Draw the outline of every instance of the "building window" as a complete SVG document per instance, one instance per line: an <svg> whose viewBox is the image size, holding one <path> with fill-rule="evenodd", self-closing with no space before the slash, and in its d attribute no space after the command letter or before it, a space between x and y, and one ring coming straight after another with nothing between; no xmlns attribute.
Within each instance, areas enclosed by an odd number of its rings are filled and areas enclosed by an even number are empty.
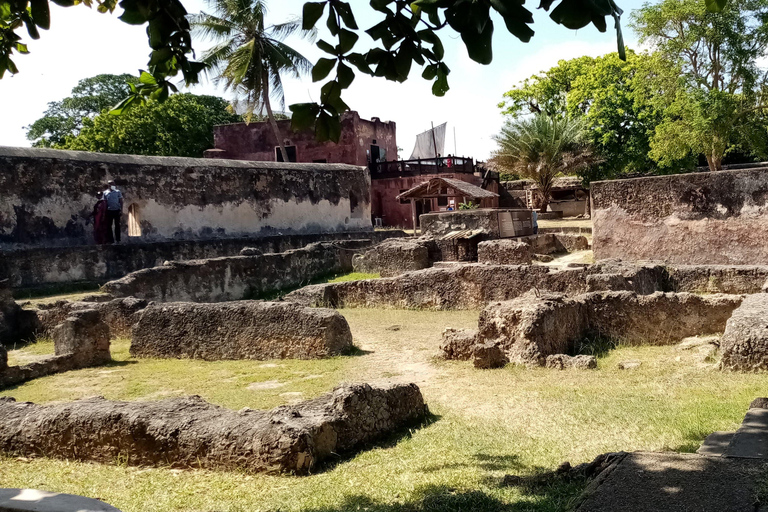
<svg viewBox="0 0 768 512"><path fill-rule="evenodd" d="M447 206L448 204L448 197L446 196L439 196L437 199L437 205L440 206Z"/></svg>
<svg viewBox="0 0 768 512"><path fill-rule="evenodd" d="M286 151L288 155L289 162L297 162L297 157L296 146L285 146ZM276 162L282 162L284 161L280 147L276 145L275 150L275 154Z"/></svg>
<svg viewBox="0 0 768 512"><path fill-rule="evenodd" d="M141 237L142 235L138 206L135 204L131 204L128 209L128 237Z"/></svg>

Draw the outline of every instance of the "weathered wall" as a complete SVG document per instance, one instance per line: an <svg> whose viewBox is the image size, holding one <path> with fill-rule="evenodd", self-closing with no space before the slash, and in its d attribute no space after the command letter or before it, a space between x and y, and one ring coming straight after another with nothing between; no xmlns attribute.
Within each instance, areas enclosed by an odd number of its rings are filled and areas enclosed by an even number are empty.
<svg viewBox="0 0 768 512"><path fill-rule="evenodd" d="M342 130L339 142L317 142L313 131L292 132L290 120L277 121L278 126L286 146L296 146L297 162L309 163L323 160L328 163L342 163L354 165L365 166L369 163L368 152L372 144L378 145L385 151L387 160L397 160L396 124L392 122L383 122L376 118L369 120L361 119L357 112L351 111L342 115ZM206 151L205 156L209 158L218 158L275 162L276 158L275 148L278 142L268 121L258 123L239 123L214 126L214 143L215 149Z"/></svg>
<svg viewBox="0 0 768 512"><path fill-rule="evenodd" d="M288 302L235 301L215 304L174 303L150 305L135 316L135 323L132 328L130 353L132 357L169 358L185 358L211 360L253 359L259 360L278 359L317 359L343 354L352 348L352 335L347 320L335 310L304 307Z"/></svg>
<svg viewBox="0 0 768 512"><path fill-rule="evenodd" d="M599 182L592 183L593 249L596 259L617 258L628 260L662 260L673 263L692 264L764 264L768 259L768 169L748 169L707 173L699 173Z"/></svg>
<svg viewBox="0 0 768 512"><path fill-rule="evenodd" d="M368 245L369 241L326 242L311 244L305 248L279 253L248 256L236 256L178 262L170 262L165 265L138 271L104 285L102 289L116 297L133 297L164 302L216 302L255 298L265 294L306 284L321 276L336 272L351 271L353 251Z"/></svg>
<svg viewBox="0 0 768 512"><path fill-rule="evenodd" d="M314 242L368 238L376 241L393 236L405 236L402 231L356 232L274 236L241 238L226 238L206 240L188 240L124 244L118 245L61 247L52 252L49 248L31 248L0 251L0 280L8 278L10 286L16 288L82 281L102 283L109 280L118 279L132 272L161 265L166 261L193 260L237 255L245 246L255 248L264 253L276 253L301 248Z"/></svg>
<svg viewBox="0 0 768 512"><path fill-rule="evenodd" d="M338 232L370 229L370 178L367 168L340 164L301 164L119 155L37 149L0 147L0 248L24 244L42 246L87 244L93 242L91 213L98 193L108 179L114 179L125 198L124 232L127 236L127 215L130 208L135 208L141 225L141 240L196 239L276 234Z"/></svg>

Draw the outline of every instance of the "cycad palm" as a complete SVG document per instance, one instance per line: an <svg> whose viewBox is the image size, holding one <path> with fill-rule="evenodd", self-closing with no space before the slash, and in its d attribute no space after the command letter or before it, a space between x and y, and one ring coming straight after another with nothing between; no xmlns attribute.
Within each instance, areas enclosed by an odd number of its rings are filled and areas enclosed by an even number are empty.
<svg viewBox="0 0 768 512"><path fill-rule="evenodd" d="M586 141L583 124L578 119L549 117L542 113L526 119L520 119L505 125L500 134L494 137L499 147L492 155L491 162L500 169L534 180L537 184L543 197L541 212L545 212L549 203L554 179L560 174L572 174L599 161Z"/></svg>
<svg viewBox="0 0 768 512"><path fill-rule="evenodd" d="M310 33L302 32L300 19L277 25L265 26L266 2L262 0L209 0L214 14L202 12L193 17L191 21L196 33L213 39L217 43L203 54L202 61L209 66L209 71L214 74L214 83L224 85L225 90L234 93L235 98L234 105L245 105L246 120L250 120L255 110L265 109L281 150L284 161L288 162L288 156L271 107L270 98L276 99L284 111L285 103L281 73L296 77L311 70L312 64L303 56L282 42L285 37L297 33L314 36Z"/></svg>

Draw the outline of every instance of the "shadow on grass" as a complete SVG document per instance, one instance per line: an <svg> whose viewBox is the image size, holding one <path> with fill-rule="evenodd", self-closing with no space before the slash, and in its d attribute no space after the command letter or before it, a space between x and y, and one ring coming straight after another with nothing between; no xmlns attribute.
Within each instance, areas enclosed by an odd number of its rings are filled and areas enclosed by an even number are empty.
<svg viewBox="0 0 768 512"><path fill-rule="evenodd" d="M321 473L330 471L339 465L349 461L359 454L365 451L376 448L387 449L394 447L403 440L410 439L416 430L427 428L436 422L440 420L441 416L430 413L428 413L426 417L422 420L403 427L373 442L368 443L355 447L351 452L340 454L334 454L321 462L313 468L313 474Z"/></svg>
<svg viewBox="0 0 768 512"><path fill-rule="evenodd" d="M526 467L519 462L519 456L514 454L506 455L491 455L478 453L473 456L475 460L471 462L454 462L427 466L422 469L423 472L436 472L446 470L466 468L477 468L484 471L520 471ZM488 485L498 484L498 478L493 478L489 477L487 480ZM541 468L542 472L545 469Z"/></svg>
<svg viewBox="0 0 768 512"><path fill-rule="evenodd" d="M139 362L139 361L132 359L130 360L114 360L99 366L110 367L120 367L132 365L140 363Z"/></svg>
<svg viewBox="0 0 768 512"><path fill-rule="evenodd" d="M366 350L363 349L354 345L343 351L341 355L344 356L353 357L362 356L374 353L374 351Z"/></svg>
<svg viewBox="0 0 768 512"><path fill-rule="evenodd" d="M335 512L363 510L370 512L488 512L494 511L505 512L561 512L567 509L569 501L558 493L553 493L514 503L509 503L499 498L481 490L461 490L443 485L429 485L415 489L415 498L401 503L386 503L378 502L362 494L344 496L338 505L329 507L324 507L306 510L306 512Z"/></svg>

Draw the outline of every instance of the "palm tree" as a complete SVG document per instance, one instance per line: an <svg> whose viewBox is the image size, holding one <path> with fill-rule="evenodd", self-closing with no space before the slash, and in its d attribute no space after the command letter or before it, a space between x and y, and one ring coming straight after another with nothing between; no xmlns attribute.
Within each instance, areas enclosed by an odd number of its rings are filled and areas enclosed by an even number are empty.
<svg viewBox="0 0 768 512"><path fill-rule="evenodd" d="M493 152L490 163L500 169L535 181L543 200L540 212L546 212L550 200L554 179L561 174L573 174L600 161L595 155L585 137L585 130L581 121L573 118L562 118L550 117L544 114L538 114L532 117L507 123L494 138L499 148Z"/></svg>
<svg viewBox="0 0 768 512"><path fill-rule="evenodd" d="M284 111L285 103L281 74L297 77L312 70L312 63L281 41L287 37L296 33L314 38L314 32L302 31L300 20L293 20L282 24L265 26L266 2L262 0L208 0L214 14L202 12L190 19L196 34L214 39L215 45L202 55L202 61L214 75L214 84L224 84L224 90L234 93L234 106L244 105L246 122L250 121L257 108L261 113L265 109L285 162L289 161L286 149L272 110L270 98L276 99Z"/></svg>

